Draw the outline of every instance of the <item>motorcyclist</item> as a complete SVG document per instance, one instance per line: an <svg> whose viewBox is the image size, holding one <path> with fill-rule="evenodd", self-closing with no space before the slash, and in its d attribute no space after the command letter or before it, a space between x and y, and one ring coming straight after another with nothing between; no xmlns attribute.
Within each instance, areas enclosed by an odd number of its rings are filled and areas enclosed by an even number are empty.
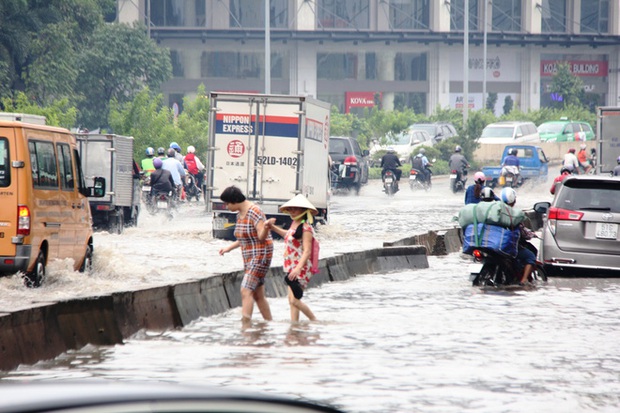
<svg viewBox="0 0 620 413"><path fill-rule="evenodd" d="M203 180L203 176L202 171L206 168L195 154L195 147L191 145L187 147L187 153L184 159L184 165L187 170L191 175L195 177L195 181L198 188L202 188Z"/></svg>
<svg viewBox="0 0 620 413"><path fill-rule="evenodd" d="M394 174L397 183L398 181L399 183L402 172L403 171L399 169L402 165L393 147L387 147L387 153L381 158L382 178L387 170L391 170Z"/></svg>
<svg viewBox="0 0 620 413"><path fill-rule="evenodd" d="M181 153L181 148L179 144L175 142L171 142L169 147L170 149L174 149L175 153L174 157L177 160L183 165L183 156Z"/></svg>
<svg viewBox="0 0 620 413"><path fill-rule="evenodd" d="M561 183L566 178L571 175L571 171L567 168L563 166L560 170L560 175L555 178L550 189L550 192L553 196L555 193L557 188Z"/></svg>
<svg viewBox="0 0 620 413"><path fill-rule="evenodd" d="M171 174L174 182L175 188L175 199L179 200L182 198L183 188L186 174L181 162L175 159L176 151L172 148L170 148L167 153L167 158L163 162L162 169L168 170Z"/></svg>
<svg viewBox="0 0 620 413"><path fill-rule="evenodd" d="M494 192L490 187L486 186L482 189L480 196L481 203L482 202L486 202L499 201L500 199L496 196Z"/></svg>
<svg viewBox="0 0 620 413"><path fill-rule="evenodd" d="M506 177L508 174L512 174L516 179L520 172L520 161L517 155L517 148L511 148L508 153L501 165L502 166L501 175L502 177Z"/></svg>
<svg viewBox="0 0 620 413"><path fill-rule="evenodd" d="M457 171L463 175L467 175L467 170L470 166L470 165L465 157L462 153L462 146L456 145L454 153L450 156L449 163L449 169Z"/></svg>
<svg viewBox="0 0 620 413"><path fill-rule="evenodd" d="M425 155L425 148L420 148L417 155L410 157L411 164L413 169L420 171L424 178L424 182L429 183L430 185L431 179L431 172L428 167L432 166Z"/></svg>
<svg viewBox="0 0 620 413"><path fill-rule="evenodd" d="M580 145L580 150L577 155L578 161L581 168L583 168L583 173L586 174L590 171L592 167L589 161L588 156L586 149L587 149L587 145L584 143Z"/></svg>
<svg viewBox="0 0 620 413"><path fill-rule="evenodd" d="M570 148L568 152L564 155L563 164L564 167L568 168L571 172L571 173L578 174L579 172L579 163L578 159L575 154L576 150L574 148Z"/></svg>
<svg viewBox="0 0 620 413"><path fill-rule="evenodd" d="M155 195L159 193L164 193L168 194L173 191L175 183L170 172L162 167L163 163L161 159L155 158L153 162L155 170L151 175L151 196Z"/></svg>
<svg viewBox="0 0 620 413"><path fill-rule="evenodd" d="M161 147L160 146L157 150L157 157L163 160L167 157L165 148Z"/></svg>
<svg viewBox="0 0 620 413"><path fill-rule="evenodd" d="M481 200L481 196L482 190L485 186L485 182L486 178L483 172L478 171L474 175L474 183L467 188L465 192L465 205L473 203L479 203Z"/></svg>
<svg viewBox="0 0 620 413"><path fill-rule="evenodd" d="M522 276L519 282L521 285L527 282L533 271L536 263L536 254L528 246L528 240L536 237L535 233L524 226L521 222L518 227L520 233L518 251L516 258L519 263L523 268ZM517 195L515 189L506 187L502 189L500 196L501 201L512 207L515 205Z"/></svg>
<svg viewBox="0 0 620 413"><path fill-rule="evenodd" d="M617 164L618 164L613 170L613 176L620 176L620 157L618 157L617 160Z"/></svg>
<svg viewBox="0 0 620 413"><path fill-rule="evenodd" d="M141 160L141 169L144 173L145 176L149 176L155 169L153 165L154 155L155 157L155 152L153 148L151 147L147 147L145 151L146 156L145 158Z"/></svg>

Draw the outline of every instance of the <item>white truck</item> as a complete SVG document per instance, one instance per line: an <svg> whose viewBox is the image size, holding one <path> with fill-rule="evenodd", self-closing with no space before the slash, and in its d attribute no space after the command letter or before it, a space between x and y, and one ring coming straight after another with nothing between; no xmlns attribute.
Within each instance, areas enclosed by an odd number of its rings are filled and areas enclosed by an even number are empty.
<svg viewBox="0 0 620 413"><path fill-rule="evenodd" d="M617 159L620 155L620 107L597 107L596 112L597 116L596 147L597 151L596 156L596 173L601 174L610 174L617 165Z"/></svg>
<svg viewBox="0 0 620 413"><path fill-rule="evenodd" d="M279 207L297 194L304 194L319 211L317 220L326 222L328 218L329 169L328 164L330 104L304 96L212 92L210 96L211 110L209 129L209 144L205 198L207 210L213 214L213 237L233 240L236 214L228 211L225 204L219 198L224 189L233 185L241 189L249 200L259 205L267 217L275 217L278 224L288 226L291 218L279 212Z"/></svg>

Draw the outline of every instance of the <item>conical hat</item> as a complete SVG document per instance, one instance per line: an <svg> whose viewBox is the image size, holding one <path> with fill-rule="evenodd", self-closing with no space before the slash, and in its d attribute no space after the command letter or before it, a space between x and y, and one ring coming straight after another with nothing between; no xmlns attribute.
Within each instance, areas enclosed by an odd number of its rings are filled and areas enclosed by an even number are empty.
<svg viewBox="0 0 620 413"><path fill-rule="evenodd" d="M312 211L310 212L314 215L318 214L318 211L304 195L298 194L293 198L285 203L280 207L280 211L285 212L287 208L293 207L306 209Z"/></svg>

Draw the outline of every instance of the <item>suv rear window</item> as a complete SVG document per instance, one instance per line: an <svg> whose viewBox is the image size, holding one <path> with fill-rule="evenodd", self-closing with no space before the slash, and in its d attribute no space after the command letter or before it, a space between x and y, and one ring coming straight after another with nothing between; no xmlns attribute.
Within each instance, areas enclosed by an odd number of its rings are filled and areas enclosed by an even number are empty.
<svg viewBox="0 0 620 413"><path fill-rule="evenodd" d="M6 138L0 138L0 187L8 187L10 184L10 160L9 153L8 142Z"/></svg>
<svg viewBox="0 0 620 413"><path fill-rule="evenodd" d="M332 154L348 155L351 151L346 141L341 139L335 139L331 138L329 142L329 153Z"/></svg>
<svg viewBox="0 0 620 413"><path fill-rule="evenodd" d="M620 212L620 186L618 182L608 181L580 180L574 180L565 181L563 189L559 195L555 206L565 209L572 210L590 210L601 211Z"/></svg>

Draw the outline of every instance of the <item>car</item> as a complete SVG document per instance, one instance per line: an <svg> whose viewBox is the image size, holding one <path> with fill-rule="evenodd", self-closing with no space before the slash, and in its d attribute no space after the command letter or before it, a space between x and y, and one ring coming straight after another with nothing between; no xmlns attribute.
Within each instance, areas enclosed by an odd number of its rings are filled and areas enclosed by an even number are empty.
<svg viewBox="0 0 620 413"><path fill-rule="evenodd" d="M533 122L525 121L503 121L501 122L491 123L484 128L478 140L479 143L484 144L492 144L496 143L503 144L509 144L525 142L540 142L540 137L537 128Z"/></svg>
<svg viewBox="0 0 620 413"><path fill-rule="evenodd" d="M340 136L330 136L329 141L329 153L332 163L331 168L332 174L331 187L337 189L353 190L358 194L362 185L367 184L369 176L369 162L368 158L369 154L369 150L362 150L357 140L352 137Z"/></svg>
<svg viewBox="0 0 620 413"><path fill-rule="evenodd" d="M440 122L433 123L417 123L410 126L409 129L416 130L421 130L427 132L431 137L435 143L439 142L443 140L454 136L458 136L456 129L453 124Z"/></svg>
<svg viewBox="0 0 620 413"><path fill-rule="evenodd" d="M68 413L165 413L169 412L182 413L212 413L219 412L257 413L272 412L309 413L343 413L335 408L303 400L297 400L280 396L257 394L213 387L192 386L167 383L148 383L118 382L95 380L91 381L11 382L0 384L0 410L4 413L61 412Z"/></svg>
<svg viewBox="0 0 620 413"><path fill-rule="evenodd" d="M417 148L423 146L430 147L434 146L435 143L433 139L426 131L409 128L404 131L396 135L390 135L386 141L390 142L385 145L379 145L376 141L372 149L372 153L382 150L386 150L390 147L395 150L402 164L408 162L411 155Z"/></svg>
<svg viewBox="0 0 620 413"><path fill-rule="evenodd" d="M620 223L620 179L616 177L597 175L580 175L567 177L557 188L553 202L538 203L546 206L546 216L543 221L542 236L539 252L539 256L549 275L571 275L575 276L620 275L620 239L617 234Z"/></svg>
<svg viewBox="0 0 620 413"><path fill-rule="evenodd" d="M562 119L558 121L551 121L545 122L537 127L542 142L555 142L586 141L595 139L595 134L590 124L584 121L570 121L566 119Z"/></svg>

